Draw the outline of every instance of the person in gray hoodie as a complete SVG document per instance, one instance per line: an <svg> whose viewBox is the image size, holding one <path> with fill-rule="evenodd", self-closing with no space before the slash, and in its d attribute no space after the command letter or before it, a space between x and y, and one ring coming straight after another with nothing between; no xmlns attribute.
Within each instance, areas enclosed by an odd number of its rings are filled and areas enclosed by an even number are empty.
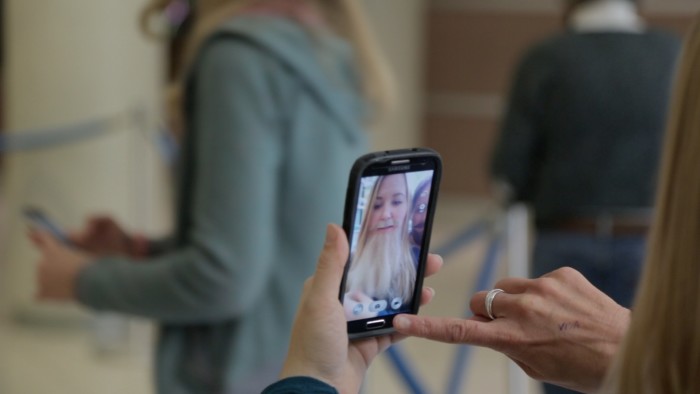
<svg viewBox="0 0 700 394"><path fill-rule="evenodd" d="M367 150L365 125L389 100L386 74L355 0L234 0L224 1L202 0L196 3L192 29L187 39L177 97L180 103L181 156L177 171L176 228L169 242L154 242L124 232L110 217L93 217L85 229L73 238L79 249L67 249L46 233L34 232L31 237L42 253L37 272L39 294L42 299L76 301L92 309L135 315L156 320L159 325L155 370L158 394L213 394L258 392L277 377L282 364L294 314L304 279L312 273L316 252L322 244L325 224L341 220L348 172L355 158ZM159 11L169 2L157 1L149 9Z"/></svg>

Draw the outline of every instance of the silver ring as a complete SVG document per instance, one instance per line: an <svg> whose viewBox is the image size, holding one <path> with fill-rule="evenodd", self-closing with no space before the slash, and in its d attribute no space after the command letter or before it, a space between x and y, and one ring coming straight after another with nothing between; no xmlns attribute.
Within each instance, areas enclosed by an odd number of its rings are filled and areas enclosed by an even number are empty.
<svg viewBox="0 0 700 394"><path fill-rule="evenodd" d="M486 310L488 317L492 320L496 319L496 316L493 315L492 306L493 301L496 295L500 293L504 292L504 290L496 288L491 290L487 293L485 300L485 304Z"/></svg>

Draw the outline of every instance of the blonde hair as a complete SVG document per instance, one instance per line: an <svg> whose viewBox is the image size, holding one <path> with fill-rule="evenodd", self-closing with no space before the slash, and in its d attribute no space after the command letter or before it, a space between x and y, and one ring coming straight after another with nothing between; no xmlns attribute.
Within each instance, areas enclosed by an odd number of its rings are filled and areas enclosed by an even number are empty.
<svg viewBox="0 0 700 394"><path fill-rule="evenodd" d="M381 185L387 176L379 176L373 187L368 206L363 215L362 224L356 250L352 257L346 288L350 289L366 287L365 279L353 274L355 270L359 272L369 270L375 272L383 272L379 277L389 279L389 283L384 283L386 288L373 290L380 293L393 294L392 296L400 296L405 302L409 302L413 295L414 285L416 278L416 268L408 237L408 223L411 212L410 205L411 200L408 187L408 181L405 174L395 174L394 176L401 175L404 183L407 208L399 234L399 249L391 259L396 264L388 265L382 265L375 261L368 261L363 258L363 250L367 244L372 206L377 198ZM387 267L393 270L387 272Z"/></svg>
<svg viewBox="0 0 700 394"><path fill-rule="evenodd" d="M606 390L618 394L662 393L667 394L700 393L700 280L700 18L698 18L687 41L679 68L667 131L658 195L655 221L650 236L647 260L633 310L631 324L622 349L608 379Z"/></svg>
<svg viewBox="0 0 700 394"><path fill-rule="evenodd" d="M373 107L372 119L380 118L383 114L393 108L395 100L393 81L389 68L376 43L365 16L356 0L304 0L319 11L332 31L349 42L355 50L358 69L362 77L361 88L364 96ZM168 99L178 113L182 111L181 105L184 79L198 52L205 41L217 28L249 7L259 3L263 3L267 0L200 0L196 3L194 23L186 41L182 59L177 59L181 66L178 73L179 77L169 89ZM150 21L153 16L162 12L172 0L152 0L144 9L141 16L141 28L149 35L155 35L150 28Z"/></svg>

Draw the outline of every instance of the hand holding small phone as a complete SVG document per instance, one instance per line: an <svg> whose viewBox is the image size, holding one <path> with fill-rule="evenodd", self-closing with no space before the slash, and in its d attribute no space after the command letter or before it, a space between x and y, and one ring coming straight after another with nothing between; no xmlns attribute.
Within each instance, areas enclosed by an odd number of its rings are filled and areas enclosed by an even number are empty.
<svg viewBox="0 0 700 394"><path fill-rule="evenodd" d="M120 255L129 256L133 258L143 258L146 252L135 246L139 243L135 242L135 237L125 232L119 224L112 218L108 216L91 216L82 230L75 234L75 240L77 244L86 250L101 256L108 255Z"/></svg>
<svg viewBox="0 0 700 394"><path fill-rule="evenodd" d="M79 272L92 260L92 256L80 250L76 246L61 228L39 209L35 207L28 207L23 210L24 215L36 231L32 231L29 236L31 240L41 253L41 257L37 264L37 298L55 301L69 301L75 299L76 280Z"/></svg>
<svg viewBox="0 0 700 394"><path fill-rule="evenodd" d="M107 216L94 216L89 218L83 230L77 233L69 235L40 209L35 207L26 207L23 211L24 215L33 227L47 232L64 244L73 248L78 248L99 256L114 255L122 255L134 258L143 258L147 255L148 241L144 236L132 236L128 234L119 226L115 220Z"/></svg>
<svg viewBox="0 0 700 394"><path fill-rule="evenodd" d="M342 279L349 254L347 236L337 225L329 225L323 250L320 254L315 274L306 282L296 316L287 355L281 377L309 376L330 383L340 392L358 392L366 373L373 359L392 344L406 337L399 334L378 336L360 341L350 341L348 337L346 317L342 307L337 300L337 291ZM438 255L428 255L425 266L425 275L429 276L437 272L443 263ZM435 293L426 287L419 298L422 304L429 303Z"/></svg>
<svg viewBox="0 0 700 394"><path fill-rule="evenodd" d="M350 255L341 287L339 297L345 308L350 339L384 334L393 332L392 318L401 313L417 313L420 302L420 298L442 166L440 156L432 150L421 148L378 152L359 157L351 171L348 187L343 226L347 234L350 245Z"/></svg>

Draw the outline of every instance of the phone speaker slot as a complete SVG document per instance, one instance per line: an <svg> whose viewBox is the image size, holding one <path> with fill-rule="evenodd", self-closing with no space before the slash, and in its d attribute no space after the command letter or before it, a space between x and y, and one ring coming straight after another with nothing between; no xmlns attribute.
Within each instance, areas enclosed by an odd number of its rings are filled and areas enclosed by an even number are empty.
<svg viewBox="0 0 700 394"><path fill-rule="evenodd" d="M386 322L384 319L378 319L380 320L375 320L367 322L366 324L366 328L369 329L376 329L381 328L385 326Z"/></svg>

